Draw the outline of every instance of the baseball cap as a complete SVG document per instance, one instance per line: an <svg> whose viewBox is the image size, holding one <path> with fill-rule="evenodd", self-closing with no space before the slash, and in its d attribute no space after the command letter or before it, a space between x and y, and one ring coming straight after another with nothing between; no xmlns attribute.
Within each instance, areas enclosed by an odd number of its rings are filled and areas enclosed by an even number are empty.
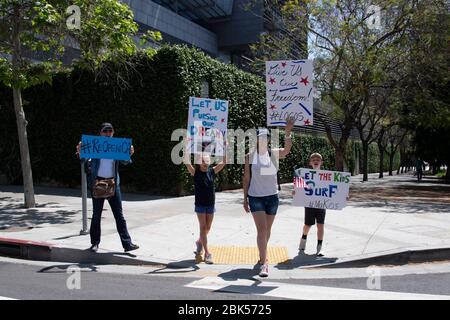
<svg viewBox="0 0 450 320"><path fill-rule="evenodd" d="M257 137L264 136L270 136L270 133L268 129L264 128L259 128L257 131Z"/></svg>
<svg viewBox="0 0 450 320"><path fill-rule="evenodd" d="M105 122L106 123L102 123L101 126L101 131L105 130L106 129L113 129L113 127L111 123Z"/></svg>
<svg viewBox="0 0 450 320"><path fill-rule="evenodd" d="M321 154L317 153L312 153L310 156L310 160L314 158L319 158L321 160L323 159Z"/></svg>

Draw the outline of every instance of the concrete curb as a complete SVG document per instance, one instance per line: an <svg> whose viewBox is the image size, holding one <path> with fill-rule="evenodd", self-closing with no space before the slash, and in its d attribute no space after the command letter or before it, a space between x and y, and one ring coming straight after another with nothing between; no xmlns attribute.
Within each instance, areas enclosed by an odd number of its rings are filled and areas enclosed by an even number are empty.
<svg viewBox="0 0 450 320"><path fill-rule="evenodd" d="M192 267L192 263L188 262L179 261L156 258L149 259L148 257L138 256L130 253L106 251L101 250L95 254L86 249L63 247L59 247L49 243L6 238L0 238L0 255L31 260L50 261L83 264L108 264L142 266L164 266L172 268L183 268ZM355 256L336 260L324 257L324 263L318 264L316 263L296 266L297 268L302 269L333 268L361 268L380 265L403 265L409 263L416 263L433 262L450 260L450 247L438 247L432 248L414 247L416 248L400 249L380 252L364 255ZM288 263L283 265L282 269L289 269L293 266Z"/></svg>
<svg viewBox="0 0 450 320"><path fill-rule="evenodd" d="M175 262L156 258L151 260L128 253L120 252L100 251L96 253L91 252L87 249L72 248L64 247L59 247L48 243L6 238L0 238L0 255L17 258L32 260L62 262L86 264L115 264L119 265L150 266L165 266Z"/></svg>
<svg viewBox="0 0 450 320"><path fill-rule="evenodd" d="M450 247L436 247L432 248L416 247L405 249L399 249L380 252L365 255L355 256L347 258L339 259L334 262L330 263L310 265L301 267L303 269L328 268L362 268L371 266L392 265L402 265L410 263L419 263L434 262L450 260Z"/></svg>
<svg viewBox="0 0 450 320"><path fill-rule="evenodd" d="M17 257L34 260L44 260L49 261L51 256L51 252L53 245L43 242L30 241L17 239L4 238L0 238L0 254L11 257Z"/></svg>

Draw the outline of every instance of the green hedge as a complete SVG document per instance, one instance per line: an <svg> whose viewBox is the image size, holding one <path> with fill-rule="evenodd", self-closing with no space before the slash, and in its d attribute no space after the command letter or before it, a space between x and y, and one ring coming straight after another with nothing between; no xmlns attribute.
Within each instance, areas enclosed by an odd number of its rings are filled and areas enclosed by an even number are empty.
<svg viewBox="0 0 450 320"><path fill-rule="evenodd" d="M132 165L121 169L122 184L125 190L165 194L184 194L192 191L192 180L183 165L174 165L170 158L172 148L179 142L171 142L171 132L178 128L187 128L188 97L200 95L202 82L206 80L210 85L209 97L230 100L229 128L245 130L265 125L265 84L259 77L242 71L231 65L223 64L194 49L178 46L162 47L152 58L140 52L131 59L139 71L130 78L131 87L120 93L115 86L95 80L92 74L76 69L71 74L63 73L55 76L52 84L41 85L28 89L23 93L26 115L29 122L28 133L34 181L41 184L55 184L72 187L79 186L80 166L75 156L75 146L82 134L96 134L100 123L107 121L112 122L116 130L116 136L132 138L136 151ZM11 183L21 183L21 178L16 124L12 103L11 89L0 87L0 115L2 123L0 127L0 174L6 175ZM301 136L295 138L292 153L281 164L281 177L283 181L291 181L293 167L306 166L309 153L320 152L324 157L324 167L330 169L334 168L334 151L324 137ZM241 184L243 165L230 165L219 175L218 184L219 189L236 187ZM355 148L349 147L348 159Z"/></svg>

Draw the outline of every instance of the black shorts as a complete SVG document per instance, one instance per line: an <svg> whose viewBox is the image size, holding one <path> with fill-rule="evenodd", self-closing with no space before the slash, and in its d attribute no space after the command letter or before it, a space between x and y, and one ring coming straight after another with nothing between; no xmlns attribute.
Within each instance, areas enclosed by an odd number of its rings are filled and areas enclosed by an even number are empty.
<svg viewBox="0 0 450 320"><path fill-rule="evenodd" d="M324 224L326 212L326 209L312 208L305 207L305 225L311 226L315 224L317 220L318 225L319 224Z"/></svg>

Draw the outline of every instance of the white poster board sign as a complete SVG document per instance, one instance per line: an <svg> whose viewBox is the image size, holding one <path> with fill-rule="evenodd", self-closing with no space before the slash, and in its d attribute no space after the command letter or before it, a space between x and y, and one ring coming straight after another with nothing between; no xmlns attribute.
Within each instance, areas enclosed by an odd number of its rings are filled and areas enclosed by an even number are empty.
<svg viewBox="0 0 450 320"><path fill-rule="evenodd" d="M350 180L351 174L346 172L319 170L305 168L295 169L294 180L294 189L295 193L293 199L293 205L296 206L337 210L341 210L345 207L349 191Z"/></svg>
<svg viewBox="0 0 450 320"><path fill-rule="evenodd" d="M222 156L224 153L224 140L227 135L227 128L229 101L204 98L190 97L189 102L188 129L188 140L190 144L189 149L190 153L201 153L202 151L210 153L214 155Z"/></svg>
<svg viewBox="0 0 450 320"><path fill-rule="evenodd" d="M295 126L307 126L313 124L313 60L288 60L284 61L266 61L266 97L267 119L267 126L286 126L286 118L293 116L296 119Z"/></svg>

